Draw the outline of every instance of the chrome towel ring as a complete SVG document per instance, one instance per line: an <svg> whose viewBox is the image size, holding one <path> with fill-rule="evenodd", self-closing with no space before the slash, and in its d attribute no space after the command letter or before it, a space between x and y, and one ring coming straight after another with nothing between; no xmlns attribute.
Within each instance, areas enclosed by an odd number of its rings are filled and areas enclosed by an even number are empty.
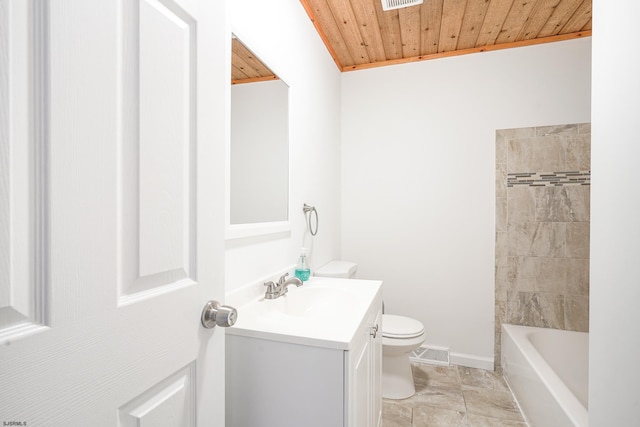
<svg viewBox="0 0 640 427"><path fill-rule="evenodd" d="M308 205L305 203L303 207L303 211L307 220L307 224L309 231L312 236L316 236L318 229L318 214L316 208L313 206ZM311 213L315 214L315 232L312 227L311 222Z"/></svg>

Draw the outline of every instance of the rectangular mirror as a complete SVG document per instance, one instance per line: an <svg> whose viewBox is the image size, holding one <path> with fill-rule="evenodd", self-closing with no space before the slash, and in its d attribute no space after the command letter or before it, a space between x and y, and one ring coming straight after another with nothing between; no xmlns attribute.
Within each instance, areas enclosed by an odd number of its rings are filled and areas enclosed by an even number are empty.
<svg viewBox="0 0 640 427"><path fill-rule="evenodd" d="M232 36L232 60L230 138L228 169L228 209L227 238L242 237L288 230L289 219L289 93L287 84L281 79L235 36Z"/></svg>

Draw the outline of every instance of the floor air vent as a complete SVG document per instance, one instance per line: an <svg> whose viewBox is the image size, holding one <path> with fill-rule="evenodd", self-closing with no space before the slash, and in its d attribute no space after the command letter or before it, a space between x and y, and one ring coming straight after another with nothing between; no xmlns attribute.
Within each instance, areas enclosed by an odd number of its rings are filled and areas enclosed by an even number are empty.
<svg viewBox="0 0 640 427"><path fill-rule="evenodd" d="M383 10L386 11L417 5L422 4L424 0L381 0Z"/></svg>
<svg viewBox="0 0 640 427"><path fill-rule="evenodd" d="M409 353L409 357L412 362L434 364L434 365L449 366L450 364L449 353L449 349L445 348L435 348L421 347Z"/></svg>

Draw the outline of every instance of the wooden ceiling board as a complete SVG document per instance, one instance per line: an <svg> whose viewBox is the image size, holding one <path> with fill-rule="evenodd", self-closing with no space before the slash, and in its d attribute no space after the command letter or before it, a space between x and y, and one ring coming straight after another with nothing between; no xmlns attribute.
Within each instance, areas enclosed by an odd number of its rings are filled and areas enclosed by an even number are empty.
<svg viewBox="0 0 640 427"><path fill-rule="evenodd" d="M381 32L381 37L383 41L383 47L385 52L386 60L391 60L403 58L402 47L402 41L400 29L399 15L397 10L395 10L384 12L381 5L377 0L373 0L379 24L379 28Z"/></svg>
<svg viewBox="0 0 640 427"><path fill-rule="evenodd" d="M258 81L275 80L279 78L258 58L236 38L232 38L232 59L231 80L232 84L238 84Z"/></svg>
<svg viewBox="0 0 640 427"><path fill-rule="evenodd" d="M327 4L331 10L339 29L343 39L348 41L347 46L351 54L354 64L362 64L370 62L368 53L363 39L350 1L340 0L327 0Z"/></svg>
<svg viewBox="0 0 640 427"><path fill-rule="evenodd" d="M559 34L561 30L578 8L582 2L581 0L565 0L560 2L539 33L537 37L546 37ZM589 4L591 4L590 0L589 0Z"/></svg>
<svg viewBox="0 0 640 427"><path fill-rule="evenodd" d="M438 46L440 35L440 31L443 7L443 0L429 0L427 3L423 3L420 8L421 32L421 48L420 55L426 55L438 53Z"/></svg>
<svg viewBox="0 0 640 427"><path fill-rule="evenodd" d="M498 38L496 40L496 44L507 43L512 42L517 40L519 35L535 8L537 2L532 0L515 0L504 22Z"/></svg>
<svg viewBox="0 0 640 427"><path fill-rule="evenodd" d="M485 16L490 3L488 0L468 0L457 45L457 49L466 49L475 47L477 39L484 21Z"/></svg>
<svg viewBox="0 0 640 427"><path fill-rule="evenodd" d="M517 40L528 40L536 38L557 7L561 0L538 0L534 9L531 15L523 27Z"/></svg>
<svg viewBox="0 0 640 427"><path fill-rule="evenodd" d="M359 25L360 31L371 63L372 62L378 62L386 60L383 41L380 29L378 25L378 21L376 11L373 4L373 0L365 0L367 1L352 2L353 11L356 19Z"/></svg>
<svg viewBox="0 0 640 427"><path fill-rule="evenodd" d="M562 33L580 31L585 25L591 21L591 1L583 1L581 5L579 6L571 17L567 22L562 29Z"/></svg>
<svg viewBox="0 0 640 427"><path fill-rule="evenodd" d="M462 25L467 1L465 0L445 0L443 6L438 52L447 52L456 50L456 48Z"/></svg>
<svg viewBox="0 0 640 427"><path fill-rule="evenodd" d="M510 10L514 0L491 0L489 7L485 16L485 19L476 43L476 46L483 46L494 45L499 35L505 20Z"/></svg>
<svg viewBox="0 0 640 427"><path fill-rule="evenodd" d="M420 11L419 6L411 6L413 7L399 9L398 12L402 44L402 57L412 57L420 55L420 45L421 41L420 26Z"/></svg>
<svg viewBox="0 0 640 427"><path fill-rule="evenodd" d="M592 0L424 0L423 4L384 12L379 0L300 0L334 60L341 71L345 71L449 56L572 39L591 35L592 15Z"/></svg>
<svg viewBox="0 0 640 427"><path fill-rule="evenodd" d="M340 69L346 64L353 64L353 60L348 48L343 39L337 24L328 5L325 0L307 0L302 3L326 46L337 65Z"/></svg>

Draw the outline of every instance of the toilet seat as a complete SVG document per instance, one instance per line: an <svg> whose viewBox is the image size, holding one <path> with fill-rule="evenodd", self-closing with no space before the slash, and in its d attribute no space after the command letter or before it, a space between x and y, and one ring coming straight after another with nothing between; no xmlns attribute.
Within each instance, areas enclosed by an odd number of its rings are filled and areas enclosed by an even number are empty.
<svg viewBox="0 0 640 427"><path fill-rule="evenodd" d="M424 327L421 322L415 319L403 316L386 314L383 314L382 326L382 333L383 337L397 339L409 339L418 337L424 334Z"/></svg>

